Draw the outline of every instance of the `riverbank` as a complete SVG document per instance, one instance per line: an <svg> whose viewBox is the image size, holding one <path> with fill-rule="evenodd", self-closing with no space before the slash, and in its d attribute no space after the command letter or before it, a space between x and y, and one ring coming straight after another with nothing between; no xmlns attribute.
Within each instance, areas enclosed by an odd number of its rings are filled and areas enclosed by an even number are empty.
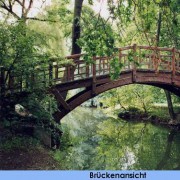
<svg viewBox="0 0 180 180"><path fill-rule="evenodd" d="M124 120L132 122L136 122L151 123L155 125L158 125L166 127L173 129L180 130L180 118L179 120L180 112L180 107L177 107L173 110L175 110L176 118L176 120L171 120L168 112L168 108L166 107L155 107L151 109L152 110L146 113L136 108L129 108L126 110L120 111L120 112L116 110L115 115L116 113L118 117Z"/></svg>

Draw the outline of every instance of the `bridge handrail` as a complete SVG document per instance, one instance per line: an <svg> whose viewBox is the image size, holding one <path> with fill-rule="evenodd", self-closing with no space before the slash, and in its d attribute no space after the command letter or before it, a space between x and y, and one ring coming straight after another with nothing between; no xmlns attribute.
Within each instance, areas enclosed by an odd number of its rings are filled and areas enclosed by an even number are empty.
<svg viewBox="0 0 180 180"><path fill-rule="evenodd" d="M32 75L28 78L36 82L37 78L41 79L40 76L43 76L41 83L46 81L48 79L50 84L57 83L65 83L70 81L92 77L95 84L96 80L96 77L110 73L112 69L110 65L111 59L115 57L119 59L119 62L123 63L124 65L122 70L132 70L134 75L138 69L154 70L157 74L159 70L167 70L172 72L172 76L175 77L177 73L180 73L180 50L173 48L166 47L146 46L138 46L135 44L131 46L116 48L118 51L112 57L102 56L91 57L94 63L90 64L86 64L86 63L83 59L84 54L77 54L66 56L66 59L70 59L73 60L74 64L70 64L66 65L59 64L58 60L54 59L49 62L49 65L45 65L47 66L42 68L40 64L38 68L36 67L35 69L38 75ZM19 78L11 73L8 78L8 82L4 82L4 77L7 71L2 67L0 67L0 87L1 93L5 89L10 91L15 89L15 84L20 82L15 82ZM26 82L22 81L18 87L21 92L25 87ZM129 61L130 55L133 56L133 61ZM20 77L21 79L24 77Z"/></svg>

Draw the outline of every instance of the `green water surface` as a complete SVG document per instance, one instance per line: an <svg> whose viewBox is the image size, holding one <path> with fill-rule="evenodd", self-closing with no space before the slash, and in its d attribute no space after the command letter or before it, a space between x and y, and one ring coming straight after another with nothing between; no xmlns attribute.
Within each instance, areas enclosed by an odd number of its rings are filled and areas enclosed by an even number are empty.
<svg viewBox="0 0 180 180"><path fill-rule="evenodd" d="M99 170L139 170L143 169L143 170L166 169L164 170L180 169L180 133L170 129L164 128L160 126L155 126L149 123L138 123L128 122L123 120L110 117L101 110L99 109L79 107L62 119L63 133L64 131L63 140L64 148L56 154L56 158L59 158L62 163L64 169L85 170L92 170L90 169Z"/></svg>

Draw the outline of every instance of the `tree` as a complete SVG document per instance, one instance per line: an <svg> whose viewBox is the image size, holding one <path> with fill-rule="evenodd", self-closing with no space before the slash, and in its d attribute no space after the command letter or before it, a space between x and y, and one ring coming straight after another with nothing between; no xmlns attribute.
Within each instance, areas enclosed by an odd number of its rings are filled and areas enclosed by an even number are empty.
<svg viewBox="0 0 180 180"><path fill-rule="evenodd" d="M109 2L111 13L114 18L120 20L121 24L120 28L125 27L129 30L129 24L133 27L136 35L132 36L132 29L125 37L131 37L133 40L140 41L137 35L141 36L143 39L140 43L146 42L150 45L159 46L174 46L178 48L180 44L179 38L178 37L180 32L178 28L179 23L179 19L178 15L180 11L179 6L179 0L171 1L166 0L154 1L150 1L144 0L142 1L139 0L135 1L128 1L127 5L123 5L124 1L120 1L116 3ZM165 94L167 99L169 112L171 119L175 119L175 115L173 109L172 101L170 92L165 90ZM122 17L124 14L124 8L127 12L125 17L129 17L125 19ZM126 42L127 38L123 40ZM129 21L130 23L124 23ZM134 20L132 23L132 19Z"/></svg>
<svg viewBox="0 0 180 180"><path fill-rule="evenodd" d="M168 107L169 113L172 120L176 119L175 118L175 113L174 113L172 101L171 94L169 91L165 90L164 91L166 96ZM162 16L162 12L159 12L159 14L157 26L157 47L160 43L161 30Z"/></svg>
<svg viewBox="0 0 180 180"><path fill-rule="evenodd" d="M149 111L152 107L153 102L153 98L152 91L153 87L151 87L144 85L130 85L126 86L111 90L106 92L102 94L102 99L104 106L110 107L119 105L120 107L121 108L126 110L127 109L131 107L136 107L134 108L140 109L144 111L144 113L148 113Z"/></svg>
<svg viewBox="0 0 180 180"><path fill-rule="evenodd" d="M34 17L32 17L29 15L32 10L35 3L35 0L0 0L0 8L2 9L2 13L4 13L6 17L6 19L10 17L8 16L11 15L15 20L22 21L25 23L28 21L26 20L32 20L45 21L49 21L46 19L41 19ZM40 3L42 5L41 8L46 1L47 0L41 0L37 3ZM18 11L17 9L18 6Z"/></svg>
<svg viewBox="0 0 180 180"><path fill-rule="evenodd" d="M49 86L49 79L47 83L47 79L44 73L48 71L47 70L47 66L49 59L49 54L44 50L49 48L45 40L47 40L43 33L39 33L28 26L27 20L31 19L28 15L32 7L32 3L35 1L28 1L29 3L26 8L27 3L24 1L21 2L23 3L18 5L22 7L22 15L17 15L13 7L22 1L0 1L2 9L6 12L11 14L14 18L13 22L11 17L5 18L4 22L0 22L0 62L0 66L4 67L6 71L4 81L5 88L8 88L9 91L3 99L3 116L2 120L7 120L12 121L11 112L14 116L14 105L18 103L23 105L34 115L33 118L38 117L38 123L41 122L45 127L49 126L52 119L52 114L56 108L56 104L53 98L47 94L45 87ZM26 93L21 93L24 94L19 96L15 93L11 93L15 88L19 89L20 86L23 91L26 90Z"/></svg>
<svg viewBox="0 0 180 180"><path fill-rule="evenodd" d="M83 0L75 0L74 9L73 25L72 30L72 49L71 54L80 54L81 52L81 48L78 44L77 42L79 39L81 35L81 29L80 22L82 10Z"/></svg>

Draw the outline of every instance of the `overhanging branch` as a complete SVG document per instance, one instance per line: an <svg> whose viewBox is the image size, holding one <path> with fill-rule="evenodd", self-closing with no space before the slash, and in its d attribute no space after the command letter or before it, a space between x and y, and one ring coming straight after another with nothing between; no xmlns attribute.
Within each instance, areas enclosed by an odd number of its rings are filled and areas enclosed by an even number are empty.
<svg viewBox="0 0 180 180"><path fill-rule="evenodd" d="M34 17L28 17L25 19L29 20L33 20L45 22L50 22L57 23L58 21L47 19L42 19Z"/></svg>

